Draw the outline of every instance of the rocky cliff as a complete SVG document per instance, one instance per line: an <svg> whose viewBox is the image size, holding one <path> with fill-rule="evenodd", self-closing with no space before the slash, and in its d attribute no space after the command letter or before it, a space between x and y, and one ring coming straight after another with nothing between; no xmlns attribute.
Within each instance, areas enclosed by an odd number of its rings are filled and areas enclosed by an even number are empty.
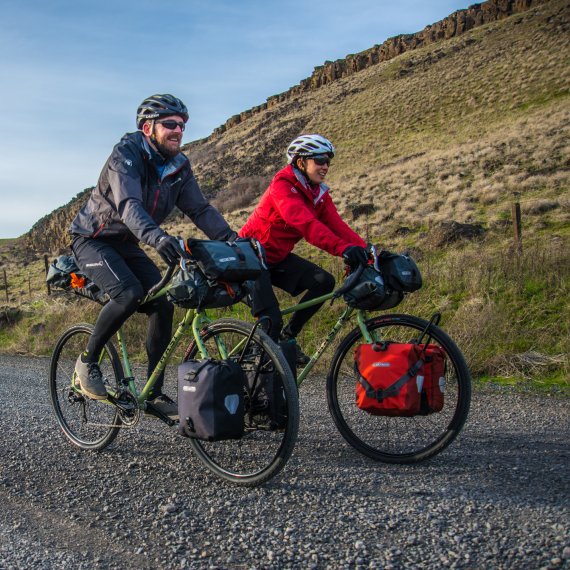
<svg viewBox="0 0 570 570"><path fill-rule="evenodd" d="M461 35L475 27L506 18L511 15L525 11L534 6L545 3L550 0L488 0L487 2L472 5L466 9L457 11L439 22L429 25L421 31L414 34L399 35L360 53L348 55L346 58L335 61L326 61L323 65L316 67L312 75L284 93L268 97L267 102L232 117L219 127L214 130L210 138L214 138L259 112L268 109L301 93L317 89L338 79L349 76L378 63L389 60L405 52L433 44L437 42Z"/></svg>

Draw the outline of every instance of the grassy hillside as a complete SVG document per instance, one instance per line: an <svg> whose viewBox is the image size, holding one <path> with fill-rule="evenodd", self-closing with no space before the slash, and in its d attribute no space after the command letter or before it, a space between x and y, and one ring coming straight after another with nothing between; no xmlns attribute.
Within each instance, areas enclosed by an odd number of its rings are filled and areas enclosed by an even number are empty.
<svg viewBox="0 0 570 570"><path fill-rule="evenodd" d="M412 249L424 274L426 286L398 308L428 318L436 309L444 312L443 326L456 338L468 357L472 370L480 378L568 389L570 332L570 65L570 6L567 1L554 0L527 12L472 30L465 35L402 55L257 113L219 136L193 143L185 147L200 183L236 228L241 226L274 172L285 164L284 151L290 139L302 132L319 132L332 139L338 150L328 175L333 197L346 220L369 240L389 249ZM95 319L97 307L84 301L46 298L43 282L43 257L15 242L0 245L0 263L8 270L9 298L3 313L0 309L0 350L46 354L67 321ZM341 307L327 308L305 333L301 341L311 349ZM511 208L514 200L522 205L523 254L519 256L513 246ZM303 244L298 251L342 276L340 262ZM452 221L477 225L477 238L464 239L450 231ZM187 222L175 221L168 226L170 232L188 235L196 233ZM144 319L138 317L132 328L141 349ZM38 244L50 225L46 224L36 232ZM233 312L247 319L246 307L238 306ZM52 257L62 244L48 248ZM58 220L72 215L61 210ZM7 307L20 308L19 316Z"/></svg>

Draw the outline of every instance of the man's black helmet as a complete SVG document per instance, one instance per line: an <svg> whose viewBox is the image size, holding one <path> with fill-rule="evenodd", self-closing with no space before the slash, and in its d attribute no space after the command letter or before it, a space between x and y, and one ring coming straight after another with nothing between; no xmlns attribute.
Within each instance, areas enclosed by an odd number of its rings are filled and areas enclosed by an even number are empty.
<svg viewBox="0 0 570 570"><path fill-rule="evenodd" d="M181 100L169 94L156 94L145 99L140 105L137 110L137 128L140 129L144 121L156 119L160 117L175 115L181 116L185 123L189 118L187 108Z"/></svg>

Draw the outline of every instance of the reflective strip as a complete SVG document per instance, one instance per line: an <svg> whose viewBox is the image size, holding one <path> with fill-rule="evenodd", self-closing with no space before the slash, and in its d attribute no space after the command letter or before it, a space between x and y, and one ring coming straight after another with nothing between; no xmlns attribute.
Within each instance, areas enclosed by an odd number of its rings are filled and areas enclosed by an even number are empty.
<svg viewBox="0 0 570 570"><path fill-rule="evenodd" d="M107 266L108 268L117 280L118 281L120 281L119 277L116 274L112 269L105 258L103 258L103 260Z"/></svg>

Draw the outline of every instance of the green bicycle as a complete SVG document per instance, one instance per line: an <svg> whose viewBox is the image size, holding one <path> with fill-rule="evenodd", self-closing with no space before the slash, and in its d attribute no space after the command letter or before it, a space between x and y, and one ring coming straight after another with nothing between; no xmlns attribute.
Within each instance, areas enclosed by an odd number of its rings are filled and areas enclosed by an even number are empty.
<svg viewBox="0 0 570 570"><path fill-rule="evenodd" d="M343 327L355 316L357 324L341 341L335 352L327 375L326 388L328 407L337 428L346 441L360 452L374 460L388 463L407 464L416 463L432 457L446 448L459 434L468 416L471 396L471 379L469 369L461 352L452 339L438 325L440 317L438 312L429 321L408 314L383 314L371 317L365 310L354 309L347 305L335 324L297 377L297 384L300 386ZM439 346L446 356L445 385L445 405L440 412L408 417L396 417L372 415L358 408L355 401L356 376L354 366L354 349L358 344L384 342L430 344ZM342 303L342 295L353 287L362 272L362 268L350 276L342 287L335 292L281 310L283 316L337 297ZM212 325L203 332L204 338L215 334L216 326ZM196 354L197 346L192 344L187 354Z"/></svg>
<svg viewBox="0 0 570 570"><path fill-rule="evenodd" d="M292 453L297 437L299 421L298 391L291 371L279 348L259 326L228 318L212 321L203 310L187 309L160 361L139 392L132 371L124 333L120 329L116 336L119 348L119 353L111 341L107 343L99 358L99 363L108 392L108 399L95 401L84 397L74 376L75 360L84 348L94 328L89 324L77 324L66 330L56 343L51 359L49 378L49 392L54 412L61 429L72 444L84 450L98 451L109 445L122 429L135 427L144 415L152 415L173 428L178 422L162 414L146 401L159 375L165 368L180 342L191 333L195 349L187 358L236 359L245 371L255 377L267 373L278 374L282 382L286 405L286 425L276 430L262 414L253 411L254 405L251 389L245 388L245 434L241 439L210 442L189 438L190 445L201 462L217 476L240 485L253 486L267 481L281 471ZM175 268L171 266L160 282L147 294L144 303L166 294Z"/></svg>

